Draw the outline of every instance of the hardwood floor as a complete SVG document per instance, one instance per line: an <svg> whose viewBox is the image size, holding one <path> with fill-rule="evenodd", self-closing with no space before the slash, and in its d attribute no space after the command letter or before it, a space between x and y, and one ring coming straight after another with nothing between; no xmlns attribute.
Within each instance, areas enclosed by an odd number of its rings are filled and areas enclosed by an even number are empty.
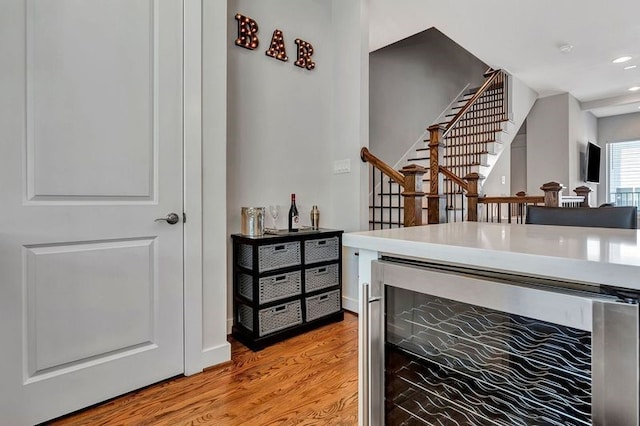
<svg viewBox="0 0 640 426"><path fill-rule="evenodd" d="M232 339L232 362L206 370L202 373L191 377L178 377L125 395L105 403L50 422L54 425L214 425L218 426L243 425L261 426L274 425L327 425L344 426L357 424L357 337L357 316L346 312L344 322L331 324L277 344L258 352L253 352Z"/></svg>

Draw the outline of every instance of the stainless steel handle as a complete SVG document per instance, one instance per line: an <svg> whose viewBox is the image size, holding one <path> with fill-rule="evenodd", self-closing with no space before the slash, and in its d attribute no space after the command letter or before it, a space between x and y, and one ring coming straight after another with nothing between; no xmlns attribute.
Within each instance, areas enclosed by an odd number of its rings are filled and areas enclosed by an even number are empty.
<svg viewBox="0 0 640 426"><path fill-rule="evenodd" d="M381 417L377 412L381 406L381 396L379 388L381 377L377 377L383 372L374 357L376 357L377 343L372 340L373 335L377 337L378 329L372 335L372 321L370 304L382 301L381 297L375 296L371 298L371 285L365 282L361 284L362 292L362 297L360 301L360 311L362 318L362 339L360 343L360 350L362 358L362 377L364 393L362 396L363 402L362 422L359 425L368 426L374 426L381 423ZM376 321L375 327L379 327ZM372 400L375 401L372 406Z"/></svg>
<svg viewBox="0 0 640 426"><path fill-rule="evenodd" d="M170 213L164 218L158 218L153 222L165 221L169 224L172 225L177 224L180 220L180 218L178 214L174 213Z"/></svg>
<svg viewBox="0 0 640 426"><path fill-rule="evenodd" d="M361 377L364 394L360 396L362 400L361 426L370 426L369 414L370 412L370 359L370 329L369 306L369 283L361 283L360 313L362 317L361 324L362 325L360 347L362 367L361 368Z"/></svg>

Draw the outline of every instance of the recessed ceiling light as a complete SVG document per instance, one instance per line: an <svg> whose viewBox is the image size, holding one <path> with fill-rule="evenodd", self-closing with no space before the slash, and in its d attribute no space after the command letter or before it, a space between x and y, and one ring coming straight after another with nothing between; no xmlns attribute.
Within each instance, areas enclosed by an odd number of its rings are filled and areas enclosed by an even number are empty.
<svg viewBox="0 0 640 426"><path fill-rule="evenodd" d="M628 70L633 69L637 67L637 65L630 65L625 67L624 66L624 70Z"/></svg>
<svg viewBox="0 0 640 426"><path fill-rule="evenodd" d="M570 53L573 49L574 46L570 44L565 44L558 46L559 50L563 53Z"/></svg>
<svg viewBox="0 0 640 426"><path fill-rule="evenodd" d="M628 56L624 56L616 58L611 62L615 63L623 63L628 61L632 59L632 57Z"/></svg>
<svg viewBox="0 0 640 426"><path fill-rule="evenodd" d="M640 90L640 86L635 86L628 89L630 91L636 91Z"/></svg>

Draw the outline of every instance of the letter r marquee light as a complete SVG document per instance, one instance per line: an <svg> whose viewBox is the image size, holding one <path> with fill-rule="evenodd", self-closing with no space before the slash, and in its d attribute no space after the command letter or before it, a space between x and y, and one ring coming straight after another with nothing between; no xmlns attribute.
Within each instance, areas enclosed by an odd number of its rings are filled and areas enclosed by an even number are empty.
<svg viewBox="0 0 640 426"><path fill-rule="evenodd" d="M251 50L255 50L259 44L259 40L257 35L259 28L257 22L253 19L247 16L237 13L234 18L238 23L238 30L235 45ZM310 59L314 52L312 44L304 40L297 38L295 42L297 49L297 59L293 64L297 66L310 71L316 68L316 62ZM266 56L285 62L289 61L286 52L283 30L275 29L272 36L270 46L265 52Z"/></svg>
<svg viewBox="0 0 640 426"><path fill-rule="evenodd" d="M297 60L295 61L295 65L308 70L314 70L316 63L310 59L314 51L313 46L309 43L305 41L300 39L296 39L295 42L298 47L297 52Z"/></svg>

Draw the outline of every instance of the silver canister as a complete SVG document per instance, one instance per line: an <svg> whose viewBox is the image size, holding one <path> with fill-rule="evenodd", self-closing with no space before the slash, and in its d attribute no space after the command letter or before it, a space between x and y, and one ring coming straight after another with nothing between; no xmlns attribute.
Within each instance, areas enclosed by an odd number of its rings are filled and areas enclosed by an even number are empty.
<svg viewBox="0 0 640 426"><path fill-rule="evenodd" d="M320 213L318 208L317 205L313 205L313 207L310 214L311 224L312 229L317 230L319 229L319 221Z"/></svg>
<svg viewBox="0 0 640 426"><path fill-rule="evenodd" d="M241 210L241 234L249 236L262 236L264 233L264 225L265 207L242 207Z"/></svg>

